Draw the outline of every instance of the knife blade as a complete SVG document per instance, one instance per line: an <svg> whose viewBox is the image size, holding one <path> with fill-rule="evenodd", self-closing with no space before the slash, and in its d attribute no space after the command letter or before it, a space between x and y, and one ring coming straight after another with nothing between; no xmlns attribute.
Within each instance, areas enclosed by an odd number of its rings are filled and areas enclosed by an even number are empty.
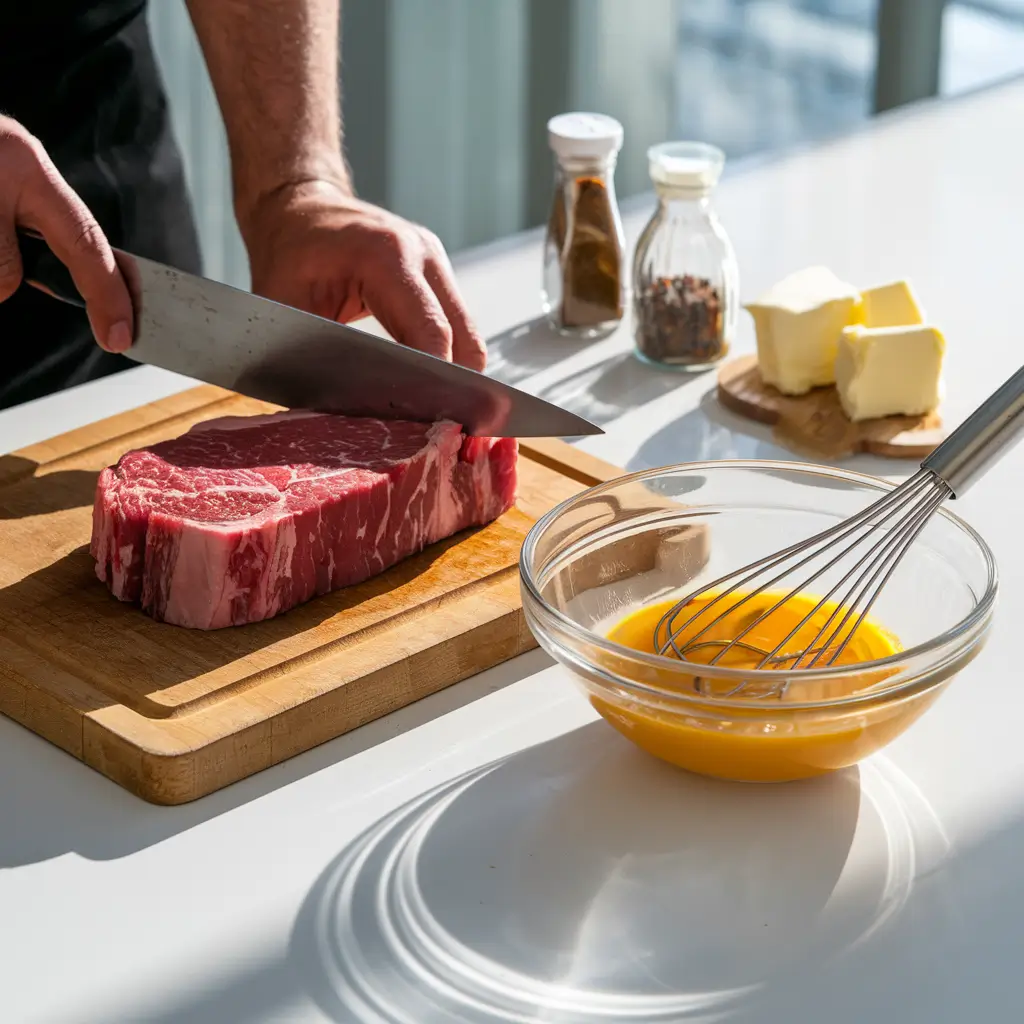
<svg viewBox="0 0 1024 1024"><path fill-rule="evenodd" d="M369 333L114 248L115 257L129 287L135 312L135 340L125 355L135 361L168 370L277 405L358 416L429 421L448 419L461 424L468 435L503 437L561 437L601 434L601 428L566 410L480 373ZM64 301L84 305L69 272L36 232L18 230L25 279Z"/></svg>

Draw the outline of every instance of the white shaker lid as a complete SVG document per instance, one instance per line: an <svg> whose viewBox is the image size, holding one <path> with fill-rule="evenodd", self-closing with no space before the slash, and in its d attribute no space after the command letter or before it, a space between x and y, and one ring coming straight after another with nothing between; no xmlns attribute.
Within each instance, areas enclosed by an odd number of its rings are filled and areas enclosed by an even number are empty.
<svg viewBox="0 0 1024 1024"><path fill-rule="evenodd" d="M721 149L708 144L696 142L668 142L651 147L648 151L649 171L651 179L658 191L698 196L707 194L714 188L720 178L725 162L725 156Z"/></svg>
<svg viewBox="0 0 1024 1024"><path fill-rule="evenodd" d="M548 135L550 147L560 159L589 158L603 158L619 151L623 142L623 126L619 121L607 115L585 112L569 112L552 117L548 122Z"/></svg>

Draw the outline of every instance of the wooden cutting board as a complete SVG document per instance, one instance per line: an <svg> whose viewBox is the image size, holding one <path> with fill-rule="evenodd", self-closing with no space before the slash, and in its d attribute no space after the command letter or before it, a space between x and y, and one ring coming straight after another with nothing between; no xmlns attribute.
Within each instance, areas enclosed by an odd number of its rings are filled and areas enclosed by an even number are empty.
<svg viewBox="0 0 1024 1024"><path fill-rule="evenodd" d="M844 415L835 387L821 387L801 396L787 396L763 381L756 356L748 355L731 360L718 369L718 400L726 407L744 417L773 426L778 442L810 456L828 459L840 458L863 452L889 457L921 460L941 442L945 437L938 412L918 417L894 416L853 423Z"/></svg>
<svg viewBox="0 0 1024 1024"><path fill-rule="evenodd" d="M272 411L273 407L212 387L201 387L113 417L0 458L0 710L146 800L169 805L190 801L339 735L536 646L522 616L517 563L521 543L534 520L559 501L621 471L561 442L532 440L522 443L518 505L495 523L434 546L366 583L319 598L267 622L206 633L154 622L136 608L118 602L96 578L88 549L96 474L127 450L181 434L199 420Z"/></svg>

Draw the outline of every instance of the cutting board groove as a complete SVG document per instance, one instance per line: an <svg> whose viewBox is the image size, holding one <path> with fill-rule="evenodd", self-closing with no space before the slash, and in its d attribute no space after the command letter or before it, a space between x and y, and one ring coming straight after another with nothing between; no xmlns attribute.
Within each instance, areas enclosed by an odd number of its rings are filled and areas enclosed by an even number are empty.
<svg viewBox="0 0 1024 1024"><path fill-rule="evenodd" d="M200 420L273 411L273 407L212 387L199 387L0 457L0 710L148 801L172 805L193 800L535 647L522 614L517 566L520 544L536 519L562 500L621 471L559 441L533 440L521 444L519 501L497 522L437 544L363 584L326 595L267 622L206 633L154 622L136 608L117 602L95 577L88 547L96 473L129 449L178 435Z"/></svg>

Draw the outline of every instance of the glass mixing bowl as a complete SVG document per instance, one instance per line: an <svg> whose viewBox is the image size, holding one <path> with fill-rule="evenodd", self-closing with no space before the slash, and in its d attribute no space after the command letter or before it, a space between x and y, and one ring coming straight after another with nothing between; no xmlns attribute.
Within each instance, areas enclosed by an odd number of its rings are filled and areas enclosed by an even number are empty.
<svg viewBox="0 0 1024 1024"><path fill-rule="evenodd" d="M894 487L886 481L833 468L783 462L731 461L694 463L631 474L590 489L560 504L535 524L524 543L520 561L522 595L527 622L543 649L570 669L599 713L620 732L655 756L701 774L743 781L786 781L828 772L856 763L898 736L932 704L955 674L980 652L992 618L997 588L996 566L990 548L971 527L943 507L934 515L889 580L870 615L900 640L904 650L886 658L842 667L761 671L702 665L696 687L693 666L677 659L633 650L606 639L610 628L644 605L681 597L715 578L801 540L856 513ZM723 697L743 683L745 691Z"/></svg>

